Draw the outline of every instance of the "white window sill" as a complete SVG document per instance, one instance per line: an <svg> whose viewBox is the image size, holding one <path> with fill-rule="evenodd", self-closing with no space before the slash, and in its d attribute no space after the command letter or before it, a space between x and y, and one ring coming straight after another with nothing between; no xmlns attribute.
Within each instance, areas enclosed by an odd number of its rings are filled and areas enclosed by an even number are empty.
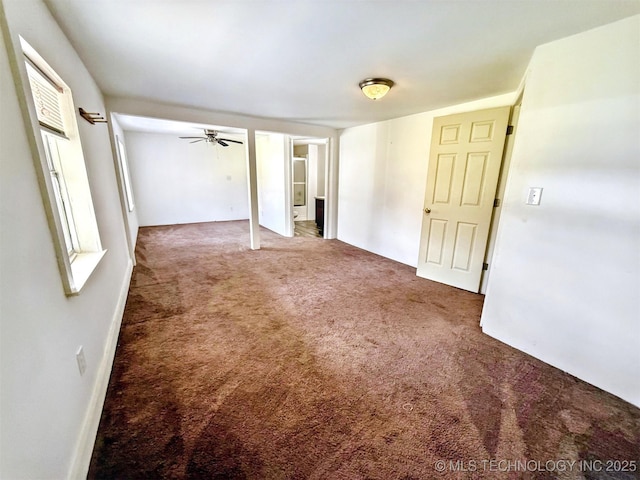
<svg viewBox="0 0 640 480"><path fill-rule="evenodd" d="M71 290L70 295L75 295L79 294L81 290L105 254L107 250L103 250L98 252L81 253L77 254L71 263L71 269L70 288Z"/></svg>

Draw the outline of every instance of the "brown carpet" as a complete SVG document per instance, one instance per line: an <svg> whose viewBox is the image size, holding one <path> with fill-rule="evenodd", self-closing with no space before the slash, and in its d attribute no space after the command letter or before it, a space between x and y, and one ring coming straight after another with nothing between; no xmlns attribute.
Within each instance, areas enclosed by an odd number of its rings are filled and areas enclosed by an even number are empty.
<svg viewBox="0 0 640 480"><path fill-rule="evenodd" d="M115 479L166 478L239 479L408 479L455 478L640 478L630 464L605 464L606 460L639 461L640 452L640 409L482 334L478 325L483 297L416 277L414 269L337 241L298 237L287 239L262 229L262 250L248 250L248 222L224 222L140 229L137 258L114 365L88 478ZM560 460L588 462L561 465Z"/></svg>

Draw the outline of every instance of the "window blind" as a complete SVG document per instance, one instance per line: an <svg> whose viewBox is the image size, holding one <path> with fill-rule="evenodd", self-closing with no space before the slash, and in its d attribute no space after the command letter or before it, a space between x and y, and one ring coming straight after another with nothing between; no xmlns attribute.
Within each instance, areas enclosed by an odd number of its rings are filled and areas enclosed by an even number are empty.
<svg viewBox="0 0 640 480"><path fill-rule="evenodd" d="M34 101L38 120L40 124L58 134L65 135L62 106L62 89L57 86L27 61L26 63L29 80Z"/></svg>

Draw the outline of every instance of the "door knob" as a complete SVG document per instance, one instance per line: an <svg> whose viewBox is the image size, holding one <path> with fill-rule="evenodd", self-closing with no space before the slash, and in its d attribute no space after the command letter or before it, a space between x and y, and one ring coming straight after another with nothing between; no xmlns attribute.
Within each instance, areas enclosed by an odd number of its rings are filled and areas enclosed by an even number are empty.
<svg viewBox="0 0 640 480"><path fill-rule="evenodd" d="M427 207L424 210L425 214L427 214L431 213L431 209Z"/></svg>

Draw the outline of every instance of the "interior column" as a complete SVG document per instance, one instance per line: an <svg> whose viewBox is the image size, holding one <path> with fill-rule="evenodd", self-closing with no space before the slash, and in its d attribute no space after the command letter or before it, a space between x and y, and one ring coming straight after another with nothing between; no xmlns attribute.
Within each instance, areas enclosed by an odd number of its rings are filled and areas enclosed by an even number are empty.
<svg viewBox="0 0 640 480"><path fill-rule="evenodd" d="M256 153L256 142L255 129L247 129L247 150L249 198L250 245L250 248L254 250L260 249L259 216L258 203L257 180Z"/></svg>

